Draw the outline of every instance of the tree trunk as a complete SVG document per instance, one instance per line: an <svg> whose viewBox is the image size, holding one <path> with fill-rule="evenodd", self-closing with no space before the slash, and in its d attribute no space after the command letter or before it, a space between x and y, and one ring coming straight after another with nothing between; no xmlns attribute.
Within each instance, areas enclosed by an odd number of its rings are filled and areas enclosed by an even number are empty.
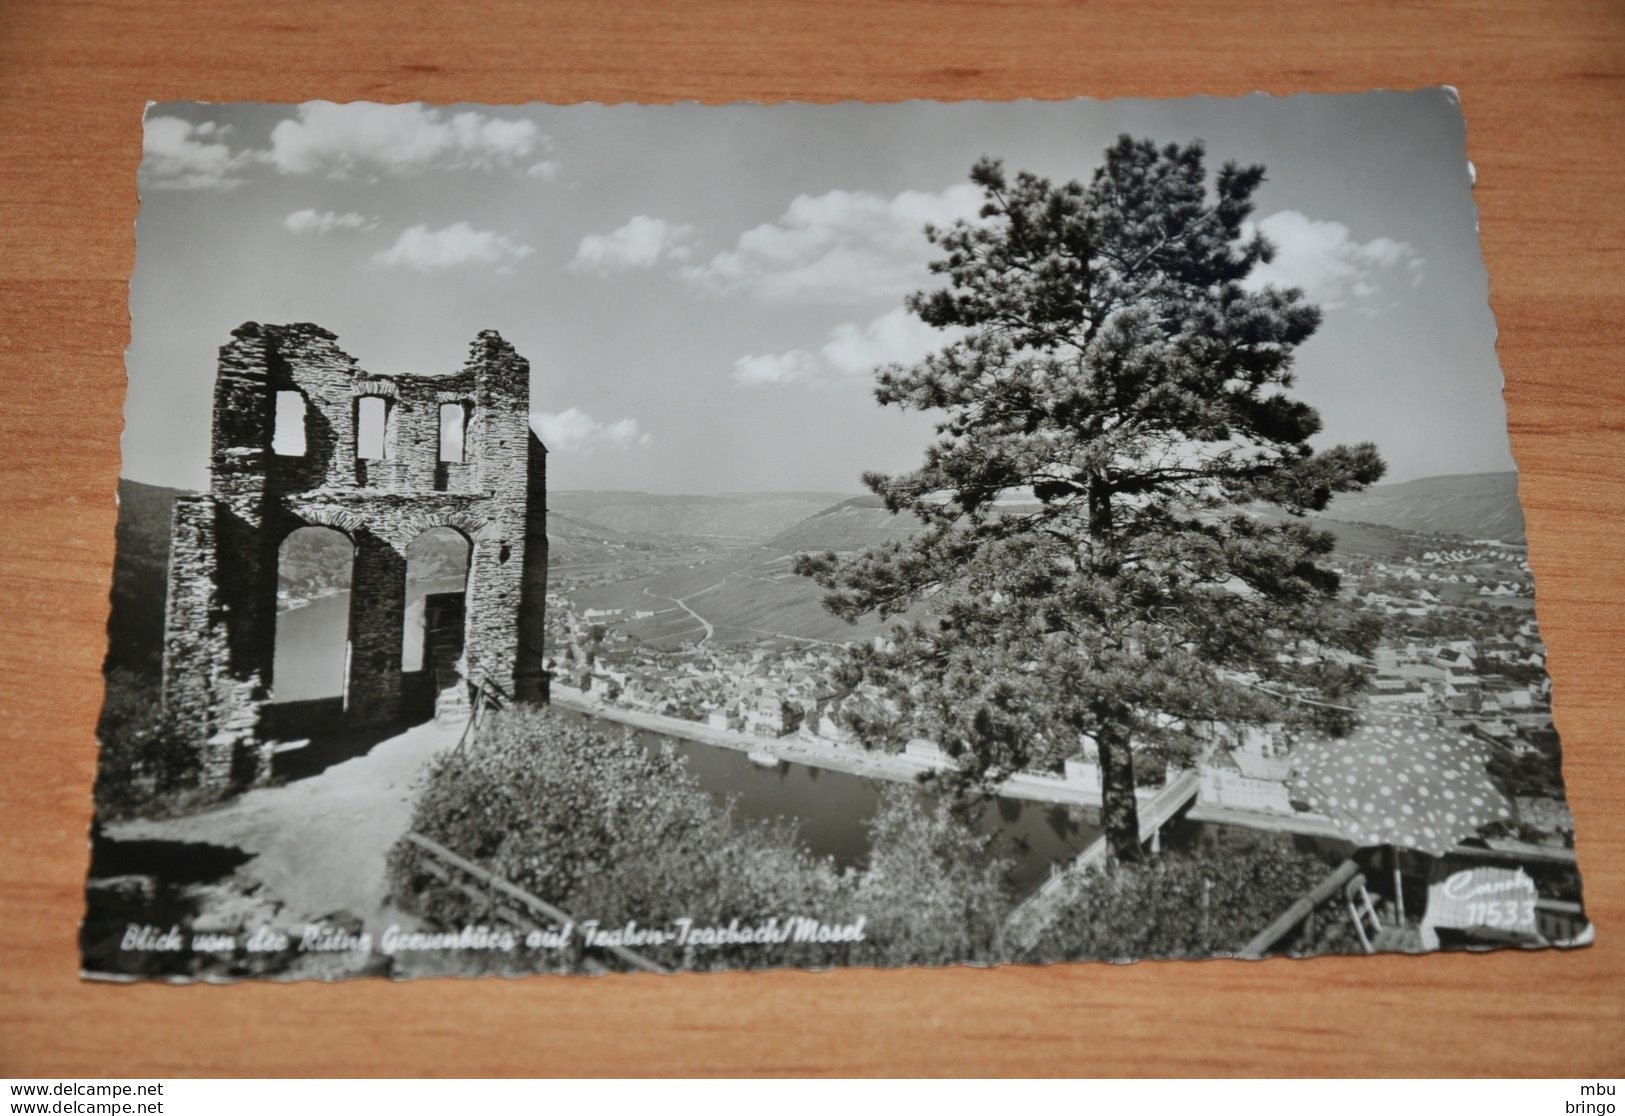
<svg viewBox="0 0 1625 1116"><path fill-rule="evenodd" d="M1139 863L1145 859L1141 846L1129 723L1120 711L1107 707L1104 714L1097 741L1102 797L1102 823L1105 830L1110 863ZM1104 576L1113 577L1119 570L1114 545L1114 523L1113 492L1109 479L1097 471L1089 477L1089 530L1095 565Z"/></svg>
<svg viewBox="0 0 1625 1116"><path fill-rule="evenodd" d="M1102 798L1101 814L1110 860L1116 863L1138 863L1146 859L1141 845L1132 751L1127 726L1109 722L1101 728L1097 742Z"/></svg>

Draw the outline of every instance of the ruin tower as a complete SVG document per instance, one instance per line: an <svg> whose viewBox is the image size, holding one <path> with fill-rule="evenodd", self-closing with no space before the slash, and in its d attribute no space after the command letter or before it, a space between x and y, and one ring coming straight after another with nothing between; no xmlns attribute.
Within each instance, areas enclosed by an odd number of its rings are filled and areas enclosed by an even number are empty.
<svg viewBox="0 0 1625 1116"><path fill-rule="evenodd" d="M301 526L325 526L342 532L353 546L347 660L338 712L344 728L387 725L403 718L402 646L405 623L407 548L420 533L435 527L453 527L469 544L460 659L454 664L460 686L471 692L481 684L508 700L546 702L548 681L542 662L547 553L545 448L529 427L529 363L493 330L479 333L462 370L448 375L376 374L361 370L330 332L311 324L275 326L246 323L221 350L215 387L210 492L177 499L172 527L163 660L163 705L170 724L201 744L206 781L217 785L253 773L267 735L266 716L272 697L279 554L282 542Z"/></svg>

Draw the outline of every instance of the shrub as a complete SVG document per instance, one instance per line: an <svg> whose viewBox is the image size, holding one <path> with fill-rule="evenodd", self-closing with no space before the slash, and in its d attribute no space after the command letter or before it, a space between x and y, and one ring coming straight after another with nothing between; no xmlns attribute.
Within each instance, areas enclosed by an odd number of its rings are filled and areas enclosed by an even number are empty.
<svg viewBox="0 0 1625 1116"><path fill-rule="evenodd" d="M866 918L865 940L858 942L727 946L683 951L671 946L639 950L665 965L681 968L742 968L789 965L938 963L989 958L1006 902L1001 883L1005 866L980 860L983 839L964 831L943 806L930 813L908 787L888 789L873 827L873 865L867 871L840 873L829 859L813 857L789 823L742 822L702 790L674 749L646 747L629 734L608 735L542 710L514 709L490 718L475 742L436 761L415 809L413 829L573 915L612 928L634 920L642 927L663 927L685 917L697 925L753 924L800 915L831 924ZM390 886L396 901L444 927L489 920L483 905L438 881L425 869L421 850L403 840L390 854Z"/></svg>
<svg viewBox="0 0 1625 1116"><path fill-rule="evenodd" d="M1190 853L1169 852L1140 866L1119 867L1114 873L1092 872L1075 901L1066 906L1023 959L1034 961L1151 958L1199 958L1236 953L1271 922L1324 878L1333 867L1321 858L1298 850L1289 839L1272 835L1237 847ZM1318 918L1317 950L1339 947L1338 917Z"/></svg>
<svg viewBox="0 0 1625 1116"><path fill-rule="evenodd" d="M98 724L100 747L94 796L98 818L104 819L133 814L149 813L190 800L197 787L200 770L198 749L164 723L156 695L156 681L147 674L126 668L107 670L104 704Z"/></svg>
<svg viewBox="0 0 1625 1116"><path fill-rule="evenodd" d="M574 915L611 928L633 920L646 928L689 917L697 924L753 922L775 915L844 913L850 890L829 861L813 858L785 825L737 824L699 787L674 749L645 747L628 734L605 735L544 711L517 708L492 717L463 752L446 754L434 764L414 813L413 829ZM484 909L424 873L419 850L403 841L390 855L390 886L399 901L444 926L482 921ZM667 965L692 967L736 967L792 960L757 947L726 947L685 956L671 948L644 951ZM794 961L815 964L827 960L814 951Z"/></svg>
<svg viewBox="0 0 1625 1116"><path fill-rule="evenodd" d="M869 916L869 936L858 956L867 963L889 965L992 961L1009 902L1004 880L1008 865L984 856L988 841L952 812L946 800L939 800L929 813L914 790L894 785L884 790L880 809L871 824L871 862L857 887L856 908Z"/></svg>
<svg viewBox="0 0 1625 1116"><path fill-rule="evenodd" d="M638 948L665 966L696 969L851 964L887 965L1205 956L1234 952L1324 877L1331 865L1274 835L1199 853L1168 852L1146 865L1096 873L1029 952L1011 958L1001 944L1001 926L1010 906L1005 863L987 857L987 841L941 800L929 806L914 787L888 786L871 826L869 864L844 873L810 853L790 823L743 822L701 788L678 753L542 710L514 709L491 717L471 744L434 762L416 807L411 828L582 920L660 928L686 917L696 925L754 924L801 915L834 924L865 918L865 938L855 943ZM491 921L485 904L441 883L425 867L422 851L404 840L390 853L390 886L396 902L446 929ZM1314 949L1348 948L1345 918L1318 918ZM544 953L525 965L554 967L561 959Z"/></svg>

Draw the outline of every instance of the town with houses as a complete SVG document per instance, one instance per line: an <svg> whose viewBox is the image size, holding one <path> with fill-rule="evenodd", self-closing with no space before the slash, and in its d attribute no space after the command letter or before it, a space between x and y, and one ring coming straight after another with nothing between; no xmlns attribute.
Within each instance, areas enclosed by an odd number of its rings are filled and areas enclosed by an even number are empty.
<svg viewBox="0 0 1625 1116"><path fill-rule="evenodd" d="M1517 844L1573 848L1573 819L1564 800L1544 649L1533 610L1533 582L1524 546L1504 541L1392 533L1377 556L1339 553L1335 561L1352 607L1383 617L1385 635L1369 662L1369 707L1426 713L1490 746L1490 773L1517 808L1513 821L1496 824L1498 839ZM599 571L581 582L557 574L547 606L555 694L602 711L623 710L662 720L680 732L684 722L736 737L739 746L795 743L801 756L818 747L844 753L888 746L927 766L950 762L931 742L916 739L881 745L872 730L898 712L882 688L867 682L844 688L834 682L845 649L839 644L790 635L748 641L713 638L703 619L704 597L662 602L642 597L627 607L580 607L571 594L577 588L614 584L614 575ZM1314 819L1288 792L1292 745L1266 730L1247 730L1238 743L1214 744L1198 762L1202 807L1231 821L1314 833ZM1086 794L1098 792L1098 771L1086 757L1067 762L1063 772L1029 772L1024 784L1052 779ZM637 635L669 614L692 626L691 639L645 639Z"/></svg>

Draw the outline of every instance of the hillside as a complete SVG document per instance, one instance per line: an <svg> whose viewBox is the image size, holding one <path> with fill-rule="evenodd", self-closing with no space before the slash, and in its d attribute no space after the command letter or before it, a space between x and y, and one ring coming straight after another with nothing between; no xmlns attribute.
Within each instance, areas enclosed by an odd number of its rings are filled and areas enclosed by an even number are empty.
<svg viewBox="0 0 1625 1116"><path fill-rule="evenodd" d="M118 515L115 531L116 545L107 629L108 639L107 667L132 669L156 675L160 665L166 591L170 525L174 500L186 492L120 478L118 485Z"/></svg>
<svg viewBox="0 0 1625 1116"><path fill-rule="evenodd" d="M839 553L856 551L891 540L911 537L919 527L918 521L909 516L895 516L888 512L879 496L865 495L824 507L755 546L757 564L774 565L794 554L809 551L833 550Z"/></svg>
<svg viewBox="0 0 1625 1116"><path fill-rule="evenodd" d="M1456 534L1472 538L1496 539L1521 544L1525 541L1523 514L1518 502L1516 472L1506 472L1429 477L1397 484L1376 485L1364 492L1337 496L1323 518L1349 522L1373 524L1419 533Z"/></svg>
<svg viewBox="0 0 1625 1116"><path fill-rule="evenodd" d="M574 567L602 565L645 558L679 559L684 558L701 559L711 556L716 549L702 540L690 537L624 531L590 519L577 512L572 513L550 506L547 520L550 568L566 569Z"/></svg>
<svg viewBox="0 0 1625 1116"><path fill-rule="evenodd" d="M845 554L910 535L918 528L910 518L889 515L877 495L846 499L805 518L772 537L740 548L720 559L575 595L583 607L643 609L651 607L650 598L680 598L717 627L718 638L758 638L766 634L835 641L863 639L886 630L890 623L868 618L854 627L831 615L822 606L823 589L790 571L797 553L831 550ZM1319 525L1337 536L1337 549L1344 555L1384 559L1396 557L1413 549L1409 534L1400 528L1371 523L1322 518ZM662 621L649 621L646 632L633 631L643 638L661 638ZM1399 501L1390 500L1389 508L1400 507Z"/></svg>
<svg viewBox="0 0 1625 1116"><path fill-rule="evenodd" d="M861 640L884 631L891 622L870 618L851 626L822 608L823 590L810 580L791 573L795 554L831 550L844 554L909 536L918 528L913 520L888 514L879 497L873 495L844 500L809 516L769 539L743 546L720 559L574 594L582 607L642 609L659 606L660 599L680 598L717 628L718 639L753 639L771 634L808 639L838 641ZM1408 534L1394 527L1322 518L1320 525L1337 536L1339 552L1352 556L1390 559L1411 550ZM641 638L662 640L666 631L686 630L692 638L692 624L676 615L649 621L631 630Z"/></svg>
<svg viewBox="0 0 1625 1116"><path fill-rule="evenodd" d="M692 636L693 623L672 612L672 600L681 598L715 627L718 640L755 640L768 636L845 642L881 633L889 624L874 619L853 626L827 612L822 605L823 590L815 583L792 572L792 559L798 552L826 550L853 551L911 534L914 527L886 512L877 496L851 498L823 507L769 538L742 546L715 560L671 569L658 574L578 591L572 595L578 606L588 608L662 609L660 615L628 628L637 637L661 643L672 632L686 631Z"/></svg>
<svg viewBox="0 0 1625 1116"><path fill-rule="evenodd" d="M633 536L675 536L736 543L767 539L844 498L841 494L810 492L748 493L709 495L678 495L637 492L560 491L548 494L551 513L566 515L579 522Z"/></svg>
<svg viewBox="0 0 1625 1116"><path fill-rule="evenodd" d="M1335 550L1339 554L1349 557L1384 559L1398 558L1414 550L1413 537L1400 529L1371 523L1340 521L1321 517L1315 525L1332 533L1336 538Z"/></svg>

